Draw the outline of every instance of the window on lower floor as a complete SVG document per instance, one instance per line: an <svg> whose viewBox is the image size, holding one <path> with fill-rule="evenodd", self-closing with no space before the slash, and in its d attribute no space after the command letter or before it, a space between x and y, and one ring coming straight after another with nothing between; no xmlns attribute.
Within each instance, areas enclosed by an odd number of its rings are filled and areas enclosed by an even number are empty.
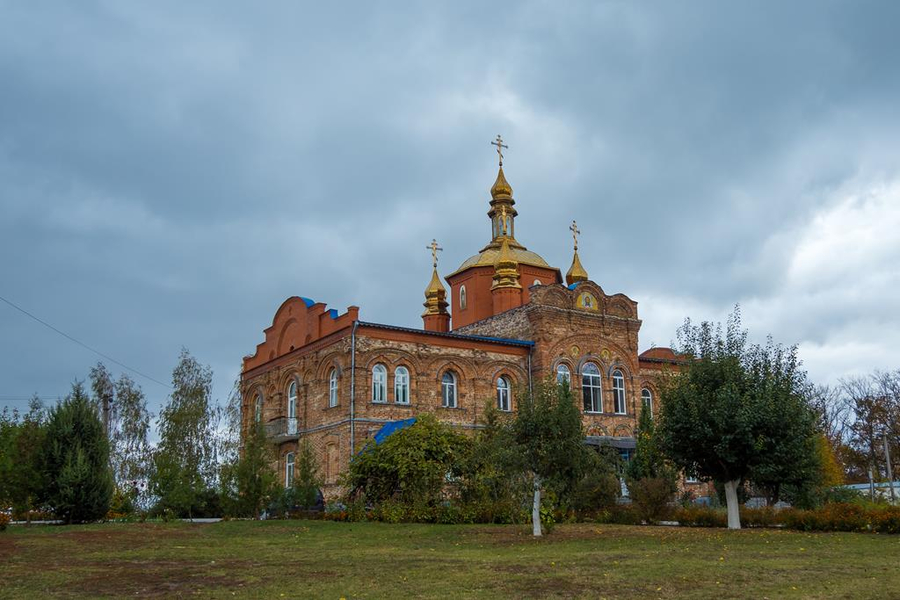
<svg viewBox="0 0 900 600"><path fill-rule="evenodd" d="M509 381L506 377L500 376L497 381L497 401L498 409L502 411L511 411L510 392L511 387Z"/></svg>
<svg viewBox="0 0 900 600"><path fill-rule="evenodd" d="M378 403L383 403L387 401L387 372L384 365L378 364L373 367L372 374L372 401Z"/></svg>
<svg viewBox="0 0 900 600"><path fill-rule="evenodd" d="M285 487L288 488L292 486L294 475L295 457L294 453L288 453L285 457Z"/></svg>
<svg viewBox="0 0 900 600"><path fill-rule="evenodd" d="M653 399L652 392L647 388L643 388L641 392L642 402L643 409L649 411L650 416L653 417Z"/></svg>
<svg viewBox="0 0 900 600"><path fill-rule="evenodd" d="M457 408L457 379L456 374L451 371L446 371L442 377L442 406L448 408Z"/></svg>
<svg viewBox="0 0 900 600"><path fill-rule="evenodd" d="M401 366L396 368L394 379L394 401L398 404L409 404L410 398L410 389L409 370L405 367Z"/></svg>
<svg viewBox="0 0 900 600"><path fill-rule="evenodd" d="M623 374L620 370L614 370L613 377L614 413L618 414L626 414L626 404L625 381Z"/></svg>

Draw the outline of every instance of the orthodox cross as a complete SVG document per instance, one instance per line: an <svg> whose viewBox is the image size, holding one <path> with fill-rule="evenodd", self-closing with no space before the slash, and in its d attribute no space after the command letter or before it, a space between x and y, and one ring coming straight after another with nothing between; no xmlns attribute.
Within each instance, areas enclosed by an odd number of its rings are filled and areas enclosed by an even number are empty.
<svg viewBox="0 0 900 600"><path fill-rule="evenodd" d="M577 226L576 221L573 219L572 224L569 228L573 235L574 245L574 249L577 253L578 245L578 240L577 236L581 233Z"/></svg>
<svg viewBox="0 0 900 600"><path fill-rule="evenodd" d="M433 239L430 245L425 248L430 249L432 253L433 261L433 266L436 270L437 262L437 252L443 251L443 248L439 247L435 239Z"/></svg>
<svg viewBox="0 0 900 600"><path fill-rule="evenodd" d="M497 152L499 156L499 166L503 167L502 166L503 162L502 164L503 156L502 151L504 148L508 149L508 145L503 144L503 141L500 135L498 133L496 140L491 142L491 145L495 145L497 149Z"/></svg>

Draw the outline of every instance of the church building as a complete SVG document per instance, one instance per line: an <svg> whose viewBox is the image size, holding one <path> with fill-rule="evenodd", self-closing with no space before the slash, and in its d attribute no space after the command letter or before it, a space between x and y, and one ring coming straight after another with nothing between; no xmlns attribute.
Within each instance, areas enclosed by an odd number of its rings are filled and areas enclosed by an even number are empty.
<svg viewBox="0 0 900 600"><path fill-rule="evenodd" d="M442 281L437 268L437 243L432 240L433 272L425 290L421 329L364 321L356 305L341 313L309 298L294 296L282 302L255 353L243 359L241 382L244 427L260 420L278 451L280 477L287 486L293 477L295 454L300 440L309 439L318 457L326 499L340 494L338 479L351 460L383 426L426 413L463 430L477 430L488 401L503 411L516 411L516 391L526 389L535 381L549 377L569 381L583 414L587 443L612 445L627 457L635 447L634 432L641 410L657 411L657 377L680 362L670 348L654 348L639 354L638 303L622 293L608 295L585 271L578 254L578 228L573 220L574 254L566 276L517 239L514 193L503 172L502 141L498 135L499 172L489 194L490 241Z"/></svg>

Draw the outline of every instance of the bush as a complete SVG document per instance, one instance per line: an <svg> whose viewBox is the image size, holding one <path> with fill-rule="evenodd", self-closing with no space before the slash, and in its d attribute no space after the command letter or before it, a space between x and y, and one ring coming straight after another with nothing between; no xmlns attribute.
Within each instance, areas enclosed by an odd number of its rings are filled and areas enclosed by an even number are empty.
<svg viewBox="0 0 900 600"><path fill-rule="evenodd" d="M572 506L576 512L582 515L590 515L610 508L616 505L617 498L620 487L619 481L614 474L609 472L596 471L587 474L576 486L572 500Z"/></svg>
<svg viewBox="0 0 900 600"><path fill-rule="evenodd" d="M823 497L824 503L855 503L865 498L863 494L855 489L843 487L835 487L825 491Z"/></svg>
<svg viewBox="0 0 900 600"><path fill-rule="evenodd" d="M697 506L695 507L684 507L674 510L673 518L678 521L680 525L690 527L727 527L727 513L723 510L706 507Z"/></svg>
<svg viewBox="0 0 900 600"><path fill-rule="evenodd" d="M4 512L0 512L0 531L4 531L7 527L10 521L10 516Z"/></svg>
<svg viewBox="0 0 900 600"><path fill-rule="evenodd" d="M649 477L629 482L629 489L634 507L641 520L651 524L657 523L671 514L670 502L676 490L673 480L667 477Z"/></svg>
<svg viewBox="0 0 900 600"><path fill-rule="evenodd" d="M782 522L781 512L771 507L750 508L746 507L740 507L740 519L743 527L774 527Z"/></svg>
<svg viewBox="0 0 900 600"><path fill-rule="evenodd" d="M632 525L640 525L642 521L640 516L633 506L629 505L617 505L598 512L594 515L593 521L598 523L609 524Z"/></svg>
<svg viewBox="0 0 900 600"><path fill-rule="evenodd" d="M900 534L900 506L891 506L883 509L877 510L871 512L871 524L872 530L879 533L894 534Z"/></svg>

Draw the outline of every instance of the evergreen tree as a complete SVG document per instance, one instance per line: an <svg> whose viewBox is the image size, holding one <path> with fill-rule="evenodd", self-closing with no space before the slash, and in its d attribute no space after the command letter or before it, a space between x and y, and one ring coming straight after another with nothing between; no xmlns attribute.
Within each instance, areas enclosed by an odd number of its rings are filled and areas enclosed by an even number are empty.
<svg viewBox="0 0 900 600"><path fill-rule="evenodd" d="M230 513L236 516L252 516L258 519L265 508L278 490L277 476L272 466L275 459L272 446L266 438L263 424L254 421L247 433L244 446L237 461L226 467L223 476L223 487L226 492L225 504Z"/></svg>
<svg viewBox="0 0 900 600"><path fill-rule="evenodd" d="M315 507L319 494L319 490L322 484L317 460L310 441L305 437L299 444L295 464L295 473L293 482L290 482L293 492L294 499L298 506L308 509Z"/></svg>
<svg viewBox="0 0 900 600"><path fill-rule="evenodd" d="M159 443L153 455L150 482L151 492L158 500L158 508L189 517L202 507L204 500L208 498L216 480L215 431L215 409L210 402L212 371L198 362L187 350L183 349L173 373L173 389L168 403L161 411L158 418Z"/></svg>
<svg viewBox="0 0 900 600"><path fill-rule="evenodd" d="M42 455L43 473L47 483L44 495L44 499L58 516L68 523L93 521L102 518L108 511L113 491L113 479L109 467L109 444L95 408L79 381L73 385L71 394L51 411L46 428Z"/></svg>
<svg viewBox="0 0 900 600"><path fill-rule="evenodd" d="M6 413L0 418L0 505L12 506L16 513L26 513L26 519L30 521L30 514L43 490L44 482L41 461L46 428L44 407L36 397L29 402L29 410L20 422L16 412L11 416Z"/></svg>

